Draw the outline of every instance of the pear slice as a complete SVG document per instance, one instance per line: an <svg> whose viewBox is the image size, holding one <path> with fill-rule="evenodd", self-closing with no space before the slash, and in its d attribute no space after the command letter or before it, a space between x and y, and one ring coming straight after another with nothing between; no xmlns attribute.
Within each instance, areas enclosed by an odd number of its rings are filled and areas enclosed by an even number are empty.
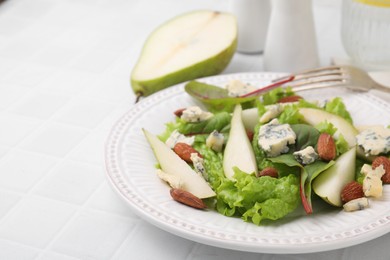
<svg viewBox="0 0 390 260"><path fill-rule="evenodd" d="M328 169L323 172L317 177L313 180L312 187L314 192L324 200L330 204L338 207L342 206L341 196L341 192L345 185L350 182L354 180L355 175L356 153L356 148L354 147L347 152L343 154L336 160L335 164Z"/></svg>
<svg viewBox="0 0 390 260"><path fill-rule="evenodd" d="M139 59L132 72L131 79L131 84L134 91L137 95L146 96L172 85L189 80L211 75L215 75L223 71L230 61L236 49L237 43L237 24L236 19L232 14L206 10L201 11L195 11L181 15L170 20L159 27L151 34L145 43Z"/></svg>
<svg viewBox="0 0 390 260"><path fill-rule="evenodd" d="M201 199L215 196L215 193L208 184L203 177L199 175L183 160L164 143L154 135L147 131L148 130L143 129L144 134L147 140L151 146L155 156L160 165L161 169L166 173L176 176L180 179L181 185L181 189L189 192Z"/></svg>
<svg viewBox="0 0 390 260"><path fill-rule="evenodd" d="M300 108L299 111L302 116L303 116L305 121L310 125L315 126L322 122L326 121L333 124L337 129L336 133L333 135L336 140L341 133L347 142L350 148L356 146L356 136L358 132L355 127L343 118L337 115L335 115L326 111L317 109L309 108Z"/></svg>
<svg viewBox="0 0 390 260"><path fill-rule="evenodd" d="M247 135L244 125L242 121L242 110L241 105L236 105L233 114L231 122L231 127L228 140L225 148L223 162L223 166L224 172L227 178L233 179L234 172L233 167L236 167L245 172L249 174L253 173L257 173L257 166L255 156L250 142Z"/></svg>

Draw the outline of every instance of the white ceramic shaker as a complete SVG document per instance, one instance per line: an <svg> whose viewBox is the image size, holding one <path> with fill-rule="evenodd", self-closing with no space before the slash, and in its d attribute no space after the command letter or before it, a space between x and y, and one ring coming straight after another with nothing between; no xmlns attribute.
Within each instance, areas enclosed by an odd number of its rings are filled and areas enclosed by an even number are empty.
<svg viewBox="0 0 390 260"><path fill-rule="evenodd" d="M230 0L229 4L229 8L230 12L236 16L238 24L238 43L237 50L238 52L251 54L252 53L259 53L264 50L265 38L266 37L269 20L271 10L270 9L270 0Z"/></svg>
<svg viewBox="0 0 390 260"><path fill-rule="evenodd" d="M311 0L272 0L272 9L268 31L264 51L264 68L266 71L285 72L296 72L301 70L314 68L319 65L318 58L318 54Z"/></svg>

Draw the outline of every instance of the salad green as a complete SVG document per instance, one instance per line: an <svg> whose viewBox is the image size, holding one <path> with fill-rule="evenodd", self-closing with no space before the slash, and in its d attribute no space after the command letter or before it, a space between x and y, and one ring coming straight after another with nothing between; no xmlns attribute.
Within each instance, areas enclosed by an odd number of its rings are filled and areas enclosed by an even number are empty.
<svg viewBox="0 0 390 260"><path fill-rule="evenodd" d="M176 131L183 135L195 137L192 146L202 157L203 166L205 171L201 174L215 193L215 197L204 199L210 207L214 208L220 213L226 216L240 217L244 220L259 225L265 220L276 220L284 217L294 211L302 203L303 207L307 214L313 214L312 199L315 195L312 191L312 183L315 178L330 169L335 163L338 157L351 149L350 145L345 139L343 134L330 121L323 121L315 125L311 125L307 123L304 116L300 113L300 109L307 108L325 111L343 118L352 125L352 118L341 98L335 98L321 105L304 99L283 105L282 111L274 116L280 126L290 126L296 136L295 143L288 144L275 156L270 156L262 147L259 133L263 126L276 122L261 122L257 119L266 113L273 106L279 106L278 101L282 98L296 95L290 88L277 88L262 95L260 99L246 98L234 98L227 95L226 90L221 89L216 91L214 86L193 81L187 84L186 89L188 93L204 103L213 116L207 120L196 122L189 122L179 117L172 121L167 123L165 131L159 135L159 139L164 142ZM270 167L278 171L278 178L267 176L261 176L256 172L244 172L237 167L233 167L234 173L233 178L226 178L224 171L224 151L215 151L207 144L207 140L214 131L223 134L225 145L229 137L232 117L231 113L235 106L245 104L246 109L257 109L255 127L251 129L246 129L259 171ZM297 159L295 152L301 152L309 147L317 151L318 138L324 133L334 136L337 131L339 135L335 139L337 157L332 161L323 160L316 154L309 163ZM355 166L355 178L359 183L363 183L364 175L359 171L367 160L363 158L358 158ZM199 97L200 93L207 93L211 89L214 97ZM196 171L195 166L188 164Z"/></svg>

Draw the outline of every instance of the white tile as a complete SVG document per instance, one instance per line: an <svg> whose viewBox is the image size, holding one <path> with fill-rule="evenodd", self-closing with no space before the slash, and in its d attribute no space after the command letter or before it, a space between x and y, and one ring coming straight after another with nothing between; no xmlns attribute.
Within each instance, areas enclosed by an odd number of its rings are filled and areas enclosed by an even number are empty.
<svg viewBox="0 0 390 260"><path fill-rule="evenodd" d="M35 247L42 248L46 246L69 219L74 212L74 208L66 204L37 198L25 198L4 220L0 226L0 238L7 239Z"/></svg>
<svg viewBox="0 0 390 260"><path fill-rule="evenodd" d="M80 128L57 124L49 124L33 134L22 143L21 147L28 150L51 155L56 156L63 157L78 145L82 140L88 133L88 131Z"/></svg>
<svg viewBox="0 0 390 260"><path fill-rule="evenodd" d="M10 151L11 147L3 145L0 145L0 159L4 156Z"/></svg>
<svg viewBox="0 0 390 260"><path fill-rule="evenodd" d="M0 35L12 36L22 32L24 30L31 25L31 21L21 18L16 17L11 15L2 15L0 18Z"/></svg>
<svg viewBox="0 0 390 260"><path fill-rule="evenodd" d="M77 94L81 92L89 86L94 84L96 76L95 76L90 73L84 72L79 72L66 70L62 70L56 73L42 81L37 87L40 89L54 91L57 93L67 93L71 95Z"/></svg>
<svg viewBox="0 0 390 260"><path fill-rule="evenodd" d="M101 165L104 159L104 144L107 137L106 133L100 131L98 132L93 132L86 137L69 155L69 158L75 160L79 161L92 163Z"/></svg>
<svg viewBox="0 0 390 260"><path fill-rule="evenodd" d="M38 255L39 251L31 248L16 244L14 244L8 241L0 240L0 259L9 260L30 260L34 259Z"/></svg>
<svg viewBox="0 0 390 260"><path fill-rule="evenodd" d="M97 73L103 73L114 61L120 57L120 52L105 51L97 50L92 49L92 50L87 51L81 56L73 61L69 66L72 69L85 71Z"/></svg>
<svg viewBox="0 0 390 260"><path fill-rule="evenodd" d="M59 45L50 45L46 46L34 56L31 60L33 62L44 65L48 66L61 67L80 55L81 55L82 51L82 50L75 48L70 48L69 46Z"/></svg>
<svg viewBox="0 0 390 260"><path fill-rule="evenodd" d="M42 66L32 63L25 61L22 66L17 68L10 73L6 75L3 79L14 83L15 84L20 84L25 85L30 87L34 87L40 82L47 77L53 74L56 70L56 69L52 67Z"/></svg>
<svg viewBox="0 0 390 260"><path fill-rule="evenodd" d="M82 98L75 98L68 103L54 118L54 120L70 124L89 128L93 128L97 126L102 120L110 114L114 107L113 105L108 103L99 101L94 99Z"/></svg>
<svg viewBox="0 0 390 260"><path fill-rule="evenodd" d="M39 127L42 122L41 120L20 116L8 113L0 113L0 144L4 144L6 145L13 146L22 140L32 132Z"/></svg>
<svg viewBox="0 0 390 260"><path fill-rule="evenodd" d="M75 258L70 256L65 255L52 252L46 252L41 256L36 259L37 260L80 260L79 258Z"/></svg>
<svg viewBox="0 0 390 260"><path fill-rule="evenodd" d="M138 225L136 230L129 236L115 255L111 260L140 259L156 259L157 256L162 256L166 259L175 260L181 260L186 258L195 243L185 239L173 235L165 231L159 229L145 222L143 222ZM154 249L147 250L145 245L148 245Z"/></svg>
<svg viewBox="0 0 390 260"><path fill-rule="evenodd" d="M196 244L196 245L186 259L191 260L202 260L206 259L221 260L235 260L239 259L252 260L258 260L259 258L259 253L244 252L226 249L220 248L215 247L202 244ZM287 258L290 259L292 258Z"/></svg>
<svg viewBox="0 0 390 260"><path fill-rule="evenodd" d="M127 101L131 104L133 104L135 100L134 98L135 96L132 90L130 83L130 79L127 77L118 77L106 75L106 76L99 77L99 81L89 87L83 94L84 96L88 97L92 97L117 103L123 101Z"/></svg>
<svg viewBox="0 0 390 260"><path fill-rule="evenodd" d="M6 215L18 202L20 200L20 196L12 193L1 191L0 192L0 219Z"/></svg>
<svg viewBox="0 0 390 260"><path fill-rule="evenodd" d="M95 193L93 195L87 203L87 207L91 207L90 208L112 212L131 218L138 219L138 218L135 214L125 202L114 191L110 185L107 180L103 186Z"/></svg>
<svg viewBox="0 0 390 260"><path fill-rule="evenodd" d="M34 193L49 197L53 199L60 200L72 203L80 204L84 203L104 179L104 171L102 167L94 166L89 164L85 164L69 161L65 161L53 169L49 175L34 189Z"/></svg>
<svg viewBox="0 0 390 260"><path fill-rule="evenodd" d="M21 98L28 93L30 89L27 87L16 85L12 85L8 83L4 82L5 83L0 83L0 110L7 108L13 103L17 100ZM1 72L1 67L0 70Z"/></svg>
<svg viewBox="0 0 390 260"><path fill-rule="evenodd" d="M52 246L51 250L83 259L105 260L110 258L115 251L135 225L127 219L116 217L112 215L106 214L83 212L71 224Z"/></svg>
<svg viewBox="0 0 390 260"><path fill-rule="evenodd" d="M69 101L70 97L65 95L60 95L45 93L42 91L35 91L30 93L19 100L11 107L10 111L14 113L26 116L35 117L41 119L46 119L51 116L66 103Z"/></svg>
<svg viewBox="0 0 390 260"><path fill-rule="evenodd" d="M0 182L0 187L13 190L22 191L26 192L35 184L57 163L57 160L52 158L31 153L20 151L12 151L5 156L0 162L0 177L3 181Z"/></svg>

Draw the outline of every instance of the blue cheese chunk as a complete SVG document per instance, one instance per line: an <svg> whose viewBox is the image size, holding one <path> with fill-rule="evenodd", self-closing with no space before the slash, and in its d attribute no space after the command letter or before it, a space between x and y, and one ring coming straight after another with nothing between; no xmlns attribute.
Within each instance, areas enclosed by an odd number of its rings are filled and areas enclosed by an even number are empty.
<svg viewBox="0 0 390 260"><path fill-rule="evenodd" d="M382 164L374 169L373 169L368 165L366 164L362 166L361 172L364 176L363 183L363 191L365 196L378 198L382 196L383 189L381 177L385 174L385 171Z"/></svg>
<svg viewBox="0 0 390 260"><path fill-rule="evenodd" d="M344 204L343 207L346 212L351 212L359 210L362 210L368 207L369 205L368 199L364 197L360 198L358 198L350 201Z"/></svg>
<svg viewBox="0 0 390 260"><path fill-rule="evenodd" d="M217 152L223 151L222 150L224 142L224 135L215 130L207 137L206 142L206 146Z"/></svg>
<svg viewBox="0 0 390 260"><path fill-rule="evenodd" d="M192 122L192 123L196 122L200 122L205 121L213 117L213 114L211 112L203 111L200 107L196 106L192 106L187 108L182 112L181 119L184 120L186 122Z"/></svg>
<svg viewBox="0 0 390 260"><path fill-rule="evenodd" d="M299 151L293 153L293 154L295 158L299 163L307 165L313 163L317 158L318 160L318 154L317 154L312 146L309 146Z"/></svg>
<svg viewBox="0 0 390 260"><path fill-rule="evenodd" d="M187 137L176 130L174 130L166 141L165 143L172 149L178 143L185 143L191 146L193 145L195 140L195 136Z"/></svg>
<svg viewBox="0 0 390 260"><path fill-rule="evenodd" d="M356 138L358 146L362 148L366 156L384 154L390 152L390 129L382 127L376 127L371 129L367 129L358 134Z"/></svg>
<svg viewBox="0 0 390 260"><path fill-rule="evenodd" d="M258 142L258 145L266 152L268 157L275 157L283 153L288 153L289 149L288 145L295 143L296 135L294 131L291 128L289 124L280 124L277 119L274 119L270 122L260 127Z"/></svg>
<svg viewBox="0 0 390 260"><path fill-rule="evenodd" d="M238 97L249 93L257 89L255 87L248 84L246 84L239 80L232 80L226 85L226 89L228 90L228 95L231 97Z"/></svg>
<svg viewBox="0 0 390 260"><path fill-rule="evenodd" d="M175 175L169 174L165 172L160 169L158 169L157 168L156 173L160 179L164 181L169 184L172 188L178 188L178 189L182 187L182 183L180 179L180 178Z"/></svg>
<svg viewBox="0 0 390 260"><path fill-rule="evenodd" d="M196 153L191 153L190 158L193 163L194 168L195 172L204 178L204 179L208 180L208 177L205 168L203 164L204 161L203 158L199 157L200 156Z"/></svg>

